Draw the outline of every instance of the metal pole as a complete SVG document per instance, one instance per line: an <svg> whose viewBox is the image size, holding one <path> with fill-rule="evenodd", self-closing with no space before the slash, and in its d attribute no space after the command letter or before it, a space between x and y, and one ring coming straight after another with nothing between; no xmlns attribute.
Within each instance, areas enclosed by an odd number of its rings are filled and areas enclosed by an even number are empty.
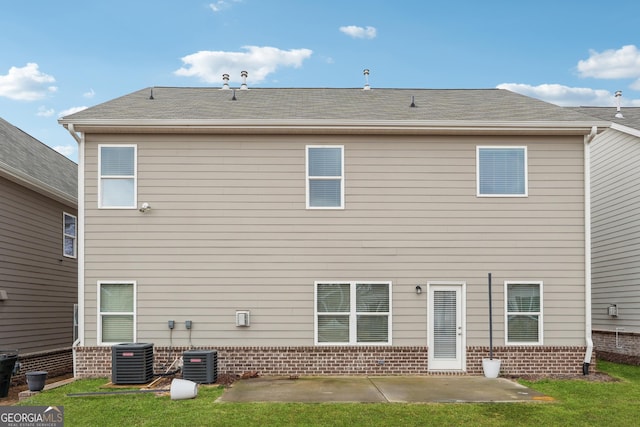
<svg viewBox="0 0 640 427"><path fill-rule="evenodd" d="M489 308L489 334L490 354L490 359L493 360L493 344L492 321L492 274L488 272L488 290L489 296L488 294Z"/></svg>

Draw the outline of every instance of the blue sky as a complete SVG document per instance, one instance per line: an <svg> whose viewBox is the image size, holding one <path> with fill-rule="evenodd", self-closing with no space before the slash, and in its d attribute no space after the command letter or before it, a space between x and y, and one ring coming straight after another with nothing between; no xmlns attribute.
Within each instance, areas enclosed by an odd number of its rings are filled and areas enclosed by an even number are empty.
<svg viewBox="0 0 640 427"><path fill-rule="evenodd" d="M77 162L76 142L56 121L61 116L149 86L222 86L221 74L230 73L232 87L241 84L240 70L248 70L248 87L363 87L363 69L370 69L370 88L504 88L560 105L615 105L614 91L623 90L622 106L640 106L640 44L638 26L640 3L636 0L599 1L585 0L528 1L460 0L455 2L352 0L90 0L27 0L4 2L0 16L0 116Z"/></svg>

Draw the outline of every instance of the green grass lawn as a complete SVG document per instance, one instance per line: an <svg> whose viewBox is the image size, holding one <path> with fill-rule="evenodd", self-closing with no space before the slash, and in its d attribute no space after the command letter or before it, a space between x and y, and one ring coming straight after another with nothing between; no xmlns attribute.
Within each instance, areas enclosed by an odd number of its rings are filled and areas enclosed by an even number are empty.
<svg viewBox="0 0 640 427"><path fill-rule="evenodd" d="M555 398L554 402L487 403L480 404L462 403L405 404L389 403L362 404L344 403L329 404L267 403L214 403L224 390L214 387L200 387L196 399L171 401L169 396L157 396L151 393L80 397L68 397L72 393L102 391L107 379L81 380L37 395L20 403L19 405L64 406L65 426L244 426L365 426L369 427L390 426L621 426L640 425L640 367L598 361L598 369L621 380L617 382L600 382L577 380L545 380L521 383Z"/></svg>

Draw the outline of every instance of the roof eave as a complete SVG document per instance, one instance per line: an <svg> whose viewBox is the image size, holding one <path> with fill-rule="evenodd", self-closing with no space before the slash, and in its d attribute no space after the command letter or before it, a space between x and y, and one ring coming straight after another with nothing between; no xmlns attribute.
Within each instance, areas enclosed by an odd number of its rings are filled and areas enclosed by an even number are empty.
<svg viewBox="0 0 640 427"><path fill-rule="evenodd" d="M20 171L4 163L0 162L0 176L47 197L69 206L77 208L78 204L77 198L59 190Z"/></svg>
<svg viewBox="0 0 640 427"><path fill-rule="evenodd" d="M611 122L599 121L525 121L521 122L505 121L416 121L382 120L378 121L364 120L203 120L178 120L156 119L135 120L129 119L60 119L59 123L66 128L72 123L75 131L87 133L256 133L326 133L393 134L469 134L474 135L507 134L572 135L585 135L591 132L592 127L596 126L600 131L609 126Z"/></svg>

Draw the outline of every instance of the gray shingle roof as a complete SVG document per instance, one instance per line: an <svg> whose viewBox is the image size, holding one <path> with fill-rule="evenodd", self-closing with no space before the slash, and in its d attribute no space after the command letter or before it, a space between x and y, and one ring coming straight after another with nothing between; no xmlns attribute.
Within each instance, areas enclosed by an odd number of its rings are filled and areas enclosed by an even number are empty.
<svg viewBox="0 0 640 427"><path fill-rule="evenodd" d="M574 107L572 110L597 118L609 121L640 130L640 107L625 107L621 108L621 112L624 118L616 118L615 115L617 111L616 107Z"/></svg>
<svg viewBox="0 0 640 427"><path fill-rule="evenodd" d="M364 90L357 88L258 88L246 90L222 90L218 88L199 88L156 87L146 88L62 118L61 123L88 123L95 120L226 120L350 120L367 121L390 120L520 122L568 122L577 121L588 122L594 119L571 110L501 89L378 89ZM416 108L410 107L413 98ZM234 92L237 100L232 100Z"/></svg>
<svg viewBox="0 0 640 427"><path fill-rule="evenodd" d="M65 198L75 202L77 198L77 164L8 122L0 117L0 171L19 179L26 181L45 192L59 193Z"/></svg>

